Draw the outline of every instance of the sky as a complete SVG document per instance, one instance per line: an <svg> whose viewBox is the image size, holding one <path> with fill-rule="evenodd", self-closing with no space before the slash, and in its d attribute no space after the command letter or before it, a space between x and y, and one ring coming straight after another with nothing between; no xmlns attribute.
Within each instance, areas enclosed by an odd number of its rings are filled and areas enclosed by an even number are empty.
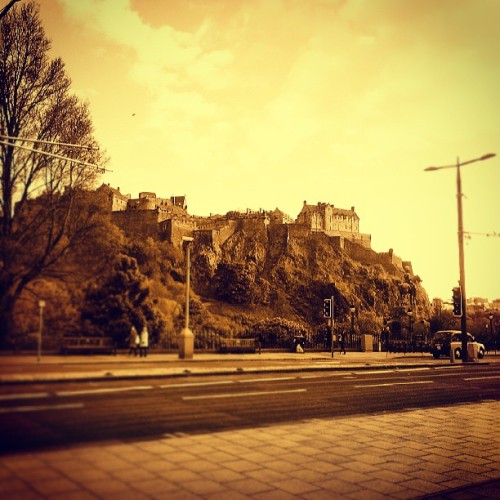
<svg viewBox="0 0 500 500"><path fill-rule="evenodd" d="M142 191L154 191L160 198L186 194L189 214L204 216L236 210L280 209L296 219L304 203L328 202L339 208L354 208L360 219L360 232L372 234L372 248L379 253L392 250L403 259L411 262L431 300L436 297L451 301L451 290L459 281L456 168L424 173L426 166L448 166L495 152L497 157L462 167L466 291L468 297L500 298L500 118L500 36L497 29L500 12L499 0L224 0L41 0L41 18L48 37L52 40L51 56L63 58L75 94L89 102L97 139L110 158L109 170L101 180L135 198Z"/></svg>

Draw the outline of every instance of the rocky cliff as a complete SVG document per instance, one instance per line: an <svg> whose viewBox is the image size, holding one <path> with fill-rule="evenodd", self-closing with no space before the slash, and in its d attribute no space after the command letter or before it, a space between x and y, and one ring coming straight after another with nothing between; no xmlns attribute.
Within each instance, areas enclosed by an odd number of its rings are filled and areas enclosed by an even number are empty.
<svg viewBox="0 0 500 500"><path fill-rule="evenodd" d="M340 245L338 239L329 237L324 234L291 235L286 226L248 227L242 225L222 244L200 240L196 241L193 252L193 287L198 294L214 303L231 305L245 314L270 317L279 316L302 323L313 329L325 324L323 316L323 299L333 296L335 300L335 315L338 322L348 322L351 307L355 307L357 316L370 317L381 325L383 320L400 317L412 308L412 319L417 322L428 319L430 310L427 294L420 284L420 279L412 274L411 265L407 268L393 264L387 255L365 250L354 243Z"/></svg>

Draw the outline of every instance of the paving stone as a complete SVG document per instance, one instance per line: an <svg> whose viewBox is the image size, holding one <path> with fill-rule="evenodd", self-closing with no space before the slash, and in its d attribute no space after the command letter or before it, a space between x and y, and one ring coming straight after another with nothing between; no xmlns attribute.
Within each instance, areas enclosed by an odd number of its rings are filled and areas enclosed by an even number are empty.
<svg viewBox="0 0 500 500"><path fill-rule="evenodd" d="M434 493L443 489L441 484L436 484L425 480L419 479L411 479L399 484L405 488L408 488L420 491L427 494Z"/></svg>
<svg viewBox="0 0 500 500"><path fill-rule="evenodd" d="M196 494L202 495L220 492L226 490L225 486L224 486L217 482L206 479L201 480L184 482L182 486L186 489Z"/></svg>
<svg viewBox="0 0 500 500"><path fill-rule="evenodd" d="M446 475L438 473L432 470L423 469L419 469L410 471L408 475L416 479L420 479L434 483L440 484L446 480Z"/></svg>
<svg viewBox="0 0 500 500"><path fill-rule="evenodd" d="M405 489L405 486L403 486L399 483L394 483L380 479L373 479L362 483L363 489L368 489L385 495L389 495L391 494Z"/></svg>
<svg viewBox="0 0 500 500"><path fill-rule="evenodd" d="M342 467L336 464L329 462L319 461L314 462L310 462L299 464L303 470L309 470L331 474L332 473L342 470Z"/></svg>
<svg viewBox="0 0 500 500"><path fill-rule="evenodd" d="M295 495L300 495L309 492L314 491L319 489L318 486L312 484L298 479L289 478L288 480L274 482L272 485L279 489Z"/></svg>
<svg viewBox="0 0 500 500"><path fill-rule="evenodd" d="M74 491L79 489L79 485L71 480L64 478L53 479L40 481L31 481L30 486L36 491L47 497L54 494L58 493L62 493Z"/></svg>
<svg viewBox="0 0 500 500"><path fill-rule="evenodd" d="M206 500L248 500L248 496L240 493L233 490L225 489L225 490L205 495L204 493L203 498ZM254 496L251 498L259 498Z"/></svg>
<svg viewBox="0 0 500 500"><path fill-rule="evenodd" d="M303 498L303 496L294 495L285 491L279 490L270 491L259 493L252 495L252 500L298 500ZM247 498L249 497L244 497Z"/></svg>
<svg viewBox="0 0 500 500"><path fill-rule="evenodd" d="M316 486L320 489L329 491L333 494L342 495L351 493L360 490L360 486L338 479L329 479L329 480L317 483Z"/></svg>
<svg viewBox="0 0 500 500"><path fill-rule="evenodd" d="M274 489L271 485L262 482L251 478L246 479L234 481L227 483L227 487L232 489L243 494L252 495L266 491Z"/></svg>
<svg viewBox="0 0 500 500"><path fill-rule="evenodd" d="M252 477L252 474L258 474L261 470L256 471L252 471L246 472L246 476L238 472L229 469L223 468L219 468L201 472L199 474L203 477L223 484L229 482L241 479L243 479L247 476Z"/></svg>
<svg viewBox="0 0 500 500"><path fill-rule="evenodd" d="M163 472L158 472L157 475L175 483L180 484L187 481L194 481L199 480L203 478L203 476L195 472L182 469L176 469Z"/></svg>
<svg viewBox="0 0 500 500"><path fill-rule="evenodd" d="M116 479L109 478L105 480L91 481L85 483L85 488L91 492L97 494L98 496L105 495L109 495L114 493L128 491L131 487L124 482Z"/></svg>
<svg viewBox="0 0 500 500"><path fill-rule="evenodd" d="M276 470L264 468L261 469L247 472L246 471L245 476L267 483L271 483L277 481L287 480L290 476Z"/></svg>
<svg viewBox="0 0 500 500"><path fill-rule="evenodd" d="M99 498L99 497L87 491L79 490L78 491L64 492L59 494L55 494L50 496L50 500L94 500ZM30 498L22 496L23 500L27 500Z"/></svg>
<svg viewBox="0 0 500 500"><path fill-rule="evenodd" d="M0 495L4 496L8 495L20 490L24 490L28 487L23 481L16 477L8 477L0 480Z"/></svg>
<svg viewBox="0 0 500 500"><path fill-rule="evenodd" d="M294 478L298 479L315 484L315 483L327 480L331 477L333 471L327 472L321 472L316 470L304 469L299 469L297 470L291 471L287 473L290 478ZM337 476L337 472L335 472L335 477Z"/></svg>
<svg viewBox="0 0 500 500"><path fill-rule="evenodd" d="M374 472L380 470L380 468L373 465L357 461L350 461L342 463L342 467L348 469L356 471L361 473L365 473ZM384 468L386 468L387 462L384 464Z"/></svg>

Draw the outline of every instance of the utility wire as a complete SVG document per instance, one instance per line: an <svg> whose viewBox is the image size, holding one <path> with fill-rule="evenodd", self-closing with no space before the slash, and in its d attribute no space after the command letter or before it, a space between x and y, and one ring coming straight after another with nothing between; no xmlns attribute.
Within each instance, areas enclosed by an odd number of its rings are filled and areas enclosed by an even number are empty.
<svg viewBox="0 0 500 500"><path fill-rule="evenodd" d="M29 142L46 144L62 146L69 147L84 149L91 151L97 151L99 148L92 146L87 145L87 146L83 145L53 141L16 137L4 135L0 134L0 139L5 139L24 142Z"/></svg>
<svg viewBox="0 0 500 500"><path fill-rule="evenodd" d="M93 168L103 173L106 172L112 172L112 171L103 167L90 163L56 154L43 151L37 149L19 145L4 141L0 139L0 144L15 147L26 150L32 152L37 153L51 157L75 163L81 166L85 166Z"/></svg>

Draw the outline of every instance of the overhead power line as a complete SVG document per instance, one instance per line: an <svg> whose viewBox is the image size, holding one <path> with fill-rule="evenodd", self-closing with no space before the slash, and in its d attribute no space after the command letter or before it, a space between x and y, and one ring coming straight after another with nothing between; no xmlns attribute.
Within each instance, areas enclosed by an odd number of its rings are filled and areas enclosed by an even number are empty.
<svg viewBox="0 0 500 500"><path fill-rule="evenodd" d="M0 134L0 139L6 139L23 142L28 142L46 144L54 145L84 149L91 151L96 151L100 148L88 145L83 145L53 141L37 139L33 139L17 137L9 136Z"/></svg>
<svg viewBox="0 0 500 500"><path fill-rule="evenodd" d="M77 159L68 157L61 155L40 150L5 141L0 139L0 144L1 144L18 148L32 152L55 158L71 162L76 164L82 166L93 168L103 173L106 172L111 172L111 170L99 166L94 164Z"/></svg>
<svg viewBox="0 0 500 500"><path fill-rule="evenodd" d="M494 232L488 233L470 232L464 232L464 234L469 240L471 237L471 235L476 235L490 237L500 237L500 233Z"/></svg>

